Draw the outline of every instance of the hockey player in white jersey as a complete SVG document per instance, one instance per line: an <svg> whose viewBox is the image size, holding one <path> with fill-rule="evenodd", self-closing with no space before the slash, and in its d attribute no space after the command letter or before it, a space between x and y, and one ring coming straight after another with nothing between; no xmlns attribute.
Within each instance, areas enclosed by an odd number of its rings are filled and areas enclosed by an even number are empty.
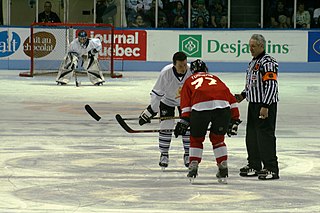
<svg viewBox="0 0 320 213"><path fill-rule="evenodd" d="M190 70L189 64L187 64L187 56L182 52L176 52L173 56L173 63L166 66L162 69L158 78L150 94L151 96L151 102L149 106L142 112L139 118L139 124L142 125L148 123L150 123L152 118L159 112L161 117L169 117L175 115L175 109L177 106L180 114L180 92L183 85L186 79L192 74ZM169 152L171 141L172 136L172 132L159 131L159 149L161 154L160 159L159 166L163 168L167 168L169 161ZM184 149L184 154L183 158L185 166L188 167L189 165L189 159L190 133L188 130L187 133L182 136L182 140ZM165 119L160 121L160 129L173 129L175 124L173 119Z"/></svg>
<svg viewBox="0 0 320 213"><path fill-rule="evenodd" d="M86 71L89 78L92 84L99 86L105 82L104 77L100 68L99 63L97 58L98 56L98 52L102 49L102 45L100 39L96 38L91 39L87 37L87 33L83 30L78 32L78 36L71 42L68 48L67 54L64 59L64 62L62 63L57 76L56 81L59 85L64 85L68 83L73 75L76 68L81 66Z"/></svg>

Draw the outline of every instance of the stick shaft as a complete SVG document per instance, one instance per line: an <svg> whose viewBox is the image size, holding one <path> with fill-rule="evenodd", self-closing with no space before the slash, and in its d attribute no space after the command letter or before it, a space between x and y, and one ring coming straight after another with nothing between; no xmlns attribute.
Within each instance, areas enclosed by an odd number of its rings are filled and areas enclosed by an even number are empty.
<svg viewBox="0 0 320 213"><path fill-rule="evenodd" d="M98 115L93 109L90 105L86 104L85 107L85 109L88 113L92 117L97 121L99 121L101 118L102 117ZM152 119L164 120L173 119L179 119L179 117L153 117ZM134 118L123 118L121 117L122 120L139 120L139 118L138 117Z"/></svg>

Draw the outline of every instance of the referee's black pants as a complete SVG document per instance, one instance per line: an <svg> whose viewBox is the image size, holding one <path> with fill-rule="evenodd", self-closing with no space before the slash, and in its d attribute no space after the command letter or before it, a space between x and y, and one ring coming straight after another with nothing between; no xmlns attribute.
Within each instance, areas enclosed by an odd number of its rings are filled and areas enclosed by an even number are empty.
<svg viewBox="0 0 320 213"><path fill-rule="evenodd" d="M264 119L260 119L259 117L262 104L258 103L251 103L250 101L248 108L247 120L246 133L246 145L248 156L248 165L258 171L262 169L262 162L263 164L263 168L274 172L279 173L279 169L278 164L276 152L276 140L275 131L276 125L277 107L277 103L274 103L269 106L268 118Z"/></svg>

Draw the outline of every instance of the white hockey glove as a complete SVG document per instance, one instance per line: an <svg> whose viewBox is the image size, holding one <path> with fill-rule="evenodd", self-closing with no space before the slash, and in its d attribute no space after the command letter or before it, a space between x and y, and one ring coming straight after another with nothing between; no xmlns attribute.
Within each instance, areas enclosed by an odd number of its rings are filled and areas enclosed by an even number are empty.
<svg viewBox="0 0 320 213"><path fill-rule="evenodd" d="M93 49L91 52L94 54L98 53L99 51L97 49Z"/></svg>
<svg viewBox="0 0 320 213"><path fill-rule="evenodd" d="M180 135L185 135L189 126L190 122L190 119L186 117L182 117L184 118L181 118L179 122L176 125L174 130L174 134L176 138Z"/></svg>
<svg viewBox="0 0 320 213"><path fill-rule="evenodd" d="M150 105L140 114L139 119L139 124L142 125L143 125L147 123L151 123L151 120L157 113L152 110L151 105Z"/></svg>
<svg viewBox="0 0 320 213"><path fill-rule="evenodd" d="M95 49L93 49L89 51L88 54L89 59L90 58L96 56L96 55L99 51Z"/></svg>
<svg viewBox="0 0 320 213"><path fill-rule="evenodd" d="M242 121L240 119L236 120L232 119L229 124L229 129L228 127L227 135L230 137L236 135L237 135L238 127L239 125Z"/></svg>

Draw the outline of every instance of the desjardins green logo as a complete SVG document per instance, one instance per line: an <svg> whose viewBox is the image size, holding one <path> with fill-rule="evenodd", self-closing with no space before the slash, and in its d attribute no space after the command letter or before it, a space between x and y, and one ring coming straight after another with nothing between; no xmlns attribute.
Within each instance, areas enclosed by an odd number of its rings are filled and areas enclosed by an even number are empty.
<svg viewBox="0 0 320 213"><path fill-rule="evenodd" d="M185 53L188 57L202 57L202 35L179 35L179 51L181 51Z"/></svg>

